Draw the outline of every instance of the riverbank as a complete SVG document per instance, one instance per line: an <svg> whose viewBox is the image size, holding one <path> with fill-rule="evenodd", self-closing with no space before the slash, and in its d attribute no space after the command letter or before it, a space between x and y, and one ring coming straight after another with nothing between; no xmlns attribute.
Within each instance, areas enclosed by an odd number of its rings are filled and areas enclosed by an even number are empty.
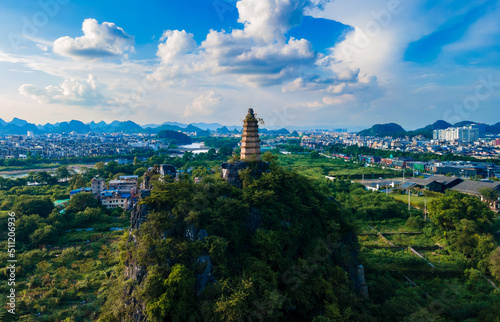
<svg viewBox="0 0 500 322"><path fill-rule="evenodd" d="M30 172L37 172L48 171L46 172L56 171L61 165L54 167L54 165L49 165L51 166L44 167L38 164L36 168L28 168L13 170L8 170L0 171L0 176L9 177L20 177L24 175L26 175ZM79 164L67 165L68 170L72 170L77 171L81 168L90 168L94 167L95 163L91 163L93 164Z"/></svg>

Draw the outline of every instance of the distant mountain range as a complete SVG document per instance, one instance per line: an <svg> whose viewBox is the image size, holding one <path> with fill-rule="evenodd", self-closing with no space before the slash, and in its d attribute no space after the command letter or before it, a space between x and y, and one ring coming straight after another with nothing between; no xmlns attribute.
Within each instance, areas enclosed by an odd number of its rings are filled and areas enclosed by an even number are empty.
<svg viewBox="0 0 500 322"><path fill-rule="evenodd" d="M468 121L464 121L453 124L447 122L442 120L439 120L434 123L413 131L408 131L404 130L401 126L395 123L377 124L368 129L359 132L358 135L363 136L371 136L386 137L384 136L399 137L409 136L411 137L415 136L422 135L428 138L432 138L434 130L446 129L450 127L461 127L466 126L472 124L478 124L479 122ZM493 125L486 124L486 134L500 134L500 122Z"/></svg>
<svg viewBox="0 0 500 322"><path fill-rule="evenodd" d="M0 134L11 134L26 135L29 130L35 134L54 133L60 134L73 132L84 134L92 132L99 133L118 133L120 132L130 134L139 133L156 134L161 131L167 130L178 131L185 133L195 133L199 136L207 136L212 133L221 134L241 133L243 127L234 125L228 126L217 123L195 123L187 124L176 122L165 122L161 124L148 124L142 126L132 121L115 121L108 123L102 121L98 123L92 122L86 123L76 120L52 124L48 123L44 125L36 125L15 117L12 121L8 122L0 119ZM412 131L408 131L398 124L394 123L380 124L375 124L371 128L360 131L358 134L364 136L377 136L382 137L386 136L397 137L412 136L422 135L428 138L432 138L433 130L445 129L451 127L459 127L477 123L472 121L463 121L458 123L452 124L442 120L439 120L426 126ZM274 129L272 130L264 128L259 129L261 134L269 134L288 135L292 129L299 129L299 127L293 126L288 129ZM492 125L486 124L486 134L500 134L500 122Z"/></svg>
<svg viewBox="0 0 500 322"><path fill-rule="evenodd" d="M160 124L149 124L142 126L132 121L114 121L109 124L103 121L96 123L93 121L87 124L77 120L73 120L69 122L63 122L52 124L48 123L44 125L36 125L15 117L10 123L0 119L0 134L9 134L26 135L29 130L35 134L54 133L60 134L74 132L84 134L92 132L99 133L119 133L119 132L131 134L136 133L143 133L156 134L163 130L180 131L186 133L195 133L199 136L209 136L210 132L220 134L241 133L243 127L239 126L225 126L218 123L198 123L186 124L175 122L167 122ZM271 134L288 134L290 133L287 129L271 130L262 128L260 133Z"/></svg>

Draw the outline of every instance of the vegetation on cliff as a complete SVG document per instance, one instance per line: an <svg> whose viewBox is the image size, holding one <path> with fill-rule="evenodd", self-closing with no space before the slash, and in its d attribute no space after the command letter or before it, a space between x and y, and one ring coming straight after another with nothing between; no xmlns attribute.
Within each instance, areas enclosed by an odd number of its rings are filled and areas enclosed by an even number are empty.
<svg viewBox="0 0 500 322"><path fill-rule="evenodd" d="M357 263L357 244L351 226L345 222L338 204L329 198L328 188L324 185L318 185L299 174L275 166L272 171L257 179L249 175L249 171L242 173L244 186L241 190L233 187L214 176L206 176L202 183L195 184L188 177L177 183L157 183L150 197L144 201L149 209L148 219L134 234L136 241L129 240L121 256L127 270L144 270L146 274L135 279L123 280L118 283L101 316L102 321L132 320L146 316L150 321L202 321L235 321L240 319L300 321L325 318L347 320L359 316L361 301L354 293L353 272Z"/></svg>

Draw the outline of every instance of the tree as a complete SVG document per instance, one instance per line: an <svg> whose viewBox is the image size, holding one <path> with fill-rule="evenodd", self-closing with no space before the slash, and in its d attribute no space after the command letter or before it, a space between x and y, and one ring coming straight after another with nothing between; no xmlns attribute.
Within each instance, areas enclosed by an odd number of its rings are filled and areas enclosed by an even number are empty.
<svg viewBox="0 0 500 322"><path fill-rule="evenodd" d="M320 156L319 152L315 151L312 151L310 154L310 158L312 159L316 159L320 158Z"/></svg>
<svg viewBox="0 0 500 322"><path fill-rule="evenodd" d="M39 171L41 172L37 172L34 174L34 178L36 182L43 184L43 183L47 183L50 179L51 176L45 171Z"/></svg>
<svg viewBox="0 0 500 322"><path fill-rule="evenodd" d="M217 158L217 154L215 149L213 148L212 148L208 150L206 154L206 158L209 160L215 160Z"/></svg>
<svg viewBox="0 0 500 322"><path fill-rule="evenodd" d="M163 157L155 155L156 156L153 156L148 159L148 163L150 166L154 166L155 164L159 165L163 163L164 159Z"/></svg>
<svg viewBox="0 0 500 322"><path fill-rule="evenodd" d="M36 182L35 175L36 173L34 171L30 171L27 176L27 181L31 183L32 183Z"/></svg>
<svg viewBox="0 0 500 322"><path fill-rule="evenodd" d="M108 216L104 214L102 209L98 208L91 208L87 207L84 211L79 212L74 215L73 223L72 225L76 227L80 227L79 226L91 224L100 220L103 222L103 219L108 219Z"/></svg>
<svg viewBox="0 0 500 322"><path fill-rule="evenodd" d="M141 168L137 168L134 172L133 174L136 175L140 176L144 175L144 174L147 170L147 168L143 167L139 167Z"/></svg>
<svg viewBox="0 0 500 322"><path fill-rule="evenodd" d="M43 224L31 234L30 238L33 244L37 245L45 243L50 243L56 240L58 233L57 228L51 225Z"/></svg>
<svg viewBox="0 0 500 322"><path fill-rule="evenodd" d="M105 174L104 170L98 170L94 168L85 168L82 172L82 176L85 181L88 182L93 178L102 174Z"/></svg>
<svg viewBox="0 0 500 322"><path fill-rule="evenodd" d="M16 239L18 239L22 242L29 244L30 242L30 236L33 232L39 228L40 224L45 223L45 219L37 215L26 215L19 218L16 222Z"/></svg>
<svg viewBox="0 0 500 322"><path fill-rule="evenodd" d="M268 151L266 151L262 156L262 160L265 162L273 163L272 164L277 162L278 158L278 156Z"/></svg>
<svg viewBox="0 0 500 322"><path fill-rule="evenodd" d="M83 175L81 174L74 174L69 181L70 189L73 190L81 188L86 186L87 184L87 183L83 177Z"/></svg>
<svg viewBox="0 0 500 322"><path fill-rule="evenodd" d="M209 174L208 170L204 167L198 167L194 169L193 168L192 175L194 177L201 177L205 176Z"/></svg>
<svg viewBox="0 0 500 322"><path fill-rule="evenodd" d="M63 180L69 178L71 175L70 171L68 170L67 166L61 166L56 170L56 174L57 178Z"/></svg>
<svg viewBox="0 0 500 322"><path fill-rule="evenodd" d="M186 151L183 155L182 157L183 161L188 162L188 161L192 161L194 158L194 153L190 151Z"/></svg>
<svg viewBox="0 0 500 322"><path fill-rule="evenodd" d="M12 208L13 204L14 203L10 200L4 200L1 204L0 209L5 210L10 210Z"/></svg>
<svg viewBox="0 0 500 322"><path fill-rule="evenodd" d="M492 276L499 280L500 280L500 246L499 246L492 252L489 258L490 270Z"/></svg>
<svg viewBox="0 0 500 322"><path fill-rule="evenodd" d="M479 190L480 193L483 198L490 203L497 201L500 196L499 192L496 190L489 188L483 188Z"/></svg>
<svg viewBox="0 0 500 322"><path fill-rule="evenodd" d="M118 163L114 161L111 161L107 163L105 168L107 172L109 172L113 174L117 173L119 171L118 168L119 164Z"/></svg>
<svg viewBox="0 0 500 322"><path fill-rule="evenodd" d="M32 215L37 214L44 218L48 216L51 212L54 207L53 203L51 201L48 197L42 197L26 195L23 195L18 197L13 206L11 210L17 214L28 215Z"/></svg>
<svg viewBox="0 0 500 322"><path fill-rule="evenodd" d="M194 299L196 298L195 287L196 281L193 272L192 272L182 264L175 264L167 279L163 283L165 291L157 300L147 305L146 312L151 319L178 321L184 321L189 319L193 309Z"/></svg>
<svg viewBox="0 0 500 322"><path fill-rule="evenodd" d="M488 207L476 197L464 194L454 191L447 191L445 195L430 202L428 207L431 220L442 230L446 232L447 231L456 230L459 224L462 219L470 220L476 223L480 231L484 231L491 228L494 214Z"/></svg>
<svg viewBox="0 0 500 322"><path fill-rule="evenodd" d="M99 171L103 170L105 166L105 163L101 161L102 162L97 162L94 166L95 169Z"/></svg>
<svg viewBox="0 0 500 322"><path fill-rule="evenodd" d="M78 193L72 197L67 206L66 211L68 213L73 212L71 213L76 213L80 211L84 211L87 208L95 208L99 207L99 203L97 199L90 193Z"/></svg>
<svg viewBox="0 0 500 322"><path fill-rule="evenodd" d="M478 228L475 222L466 219L462 219L459 224L456 231L450 234L450 244L453 249L458 251L470 258L473 254L478 245L478 239L477 241L478 233Z"/></svg>
<svg viewBox="0 0 500 322"><path fill-rule="evenodd" d="M113 174L113 179L117 179L121 176L126 176L126 174L124 173L118 173L114 175Z"/></svg>
<svg viewBox="0 0 500 322"><path fill-rule="evenodd" d="M227 146L221 146L218 153L222 156L224 157L227 156L231 156L233 152L233 148Z"/></svg>

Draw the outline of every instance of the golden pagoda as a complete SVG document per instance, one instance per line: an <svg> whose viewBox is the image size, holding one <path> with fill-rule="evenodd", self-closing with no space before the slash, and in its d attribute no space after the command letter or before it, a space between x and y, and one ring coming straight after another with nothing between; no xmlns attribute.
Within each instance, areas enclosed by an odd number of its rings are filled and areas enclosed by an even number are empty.
<svg viewBox="0 0 500 322"><path fill-rule="evenodd" d="M248 113L244 121L242 138L241 145L241 154L240 159L243 161L261 161L260 141L259 137L258 128L258 121L254 114L253 108L249 108Z"/></svg>

